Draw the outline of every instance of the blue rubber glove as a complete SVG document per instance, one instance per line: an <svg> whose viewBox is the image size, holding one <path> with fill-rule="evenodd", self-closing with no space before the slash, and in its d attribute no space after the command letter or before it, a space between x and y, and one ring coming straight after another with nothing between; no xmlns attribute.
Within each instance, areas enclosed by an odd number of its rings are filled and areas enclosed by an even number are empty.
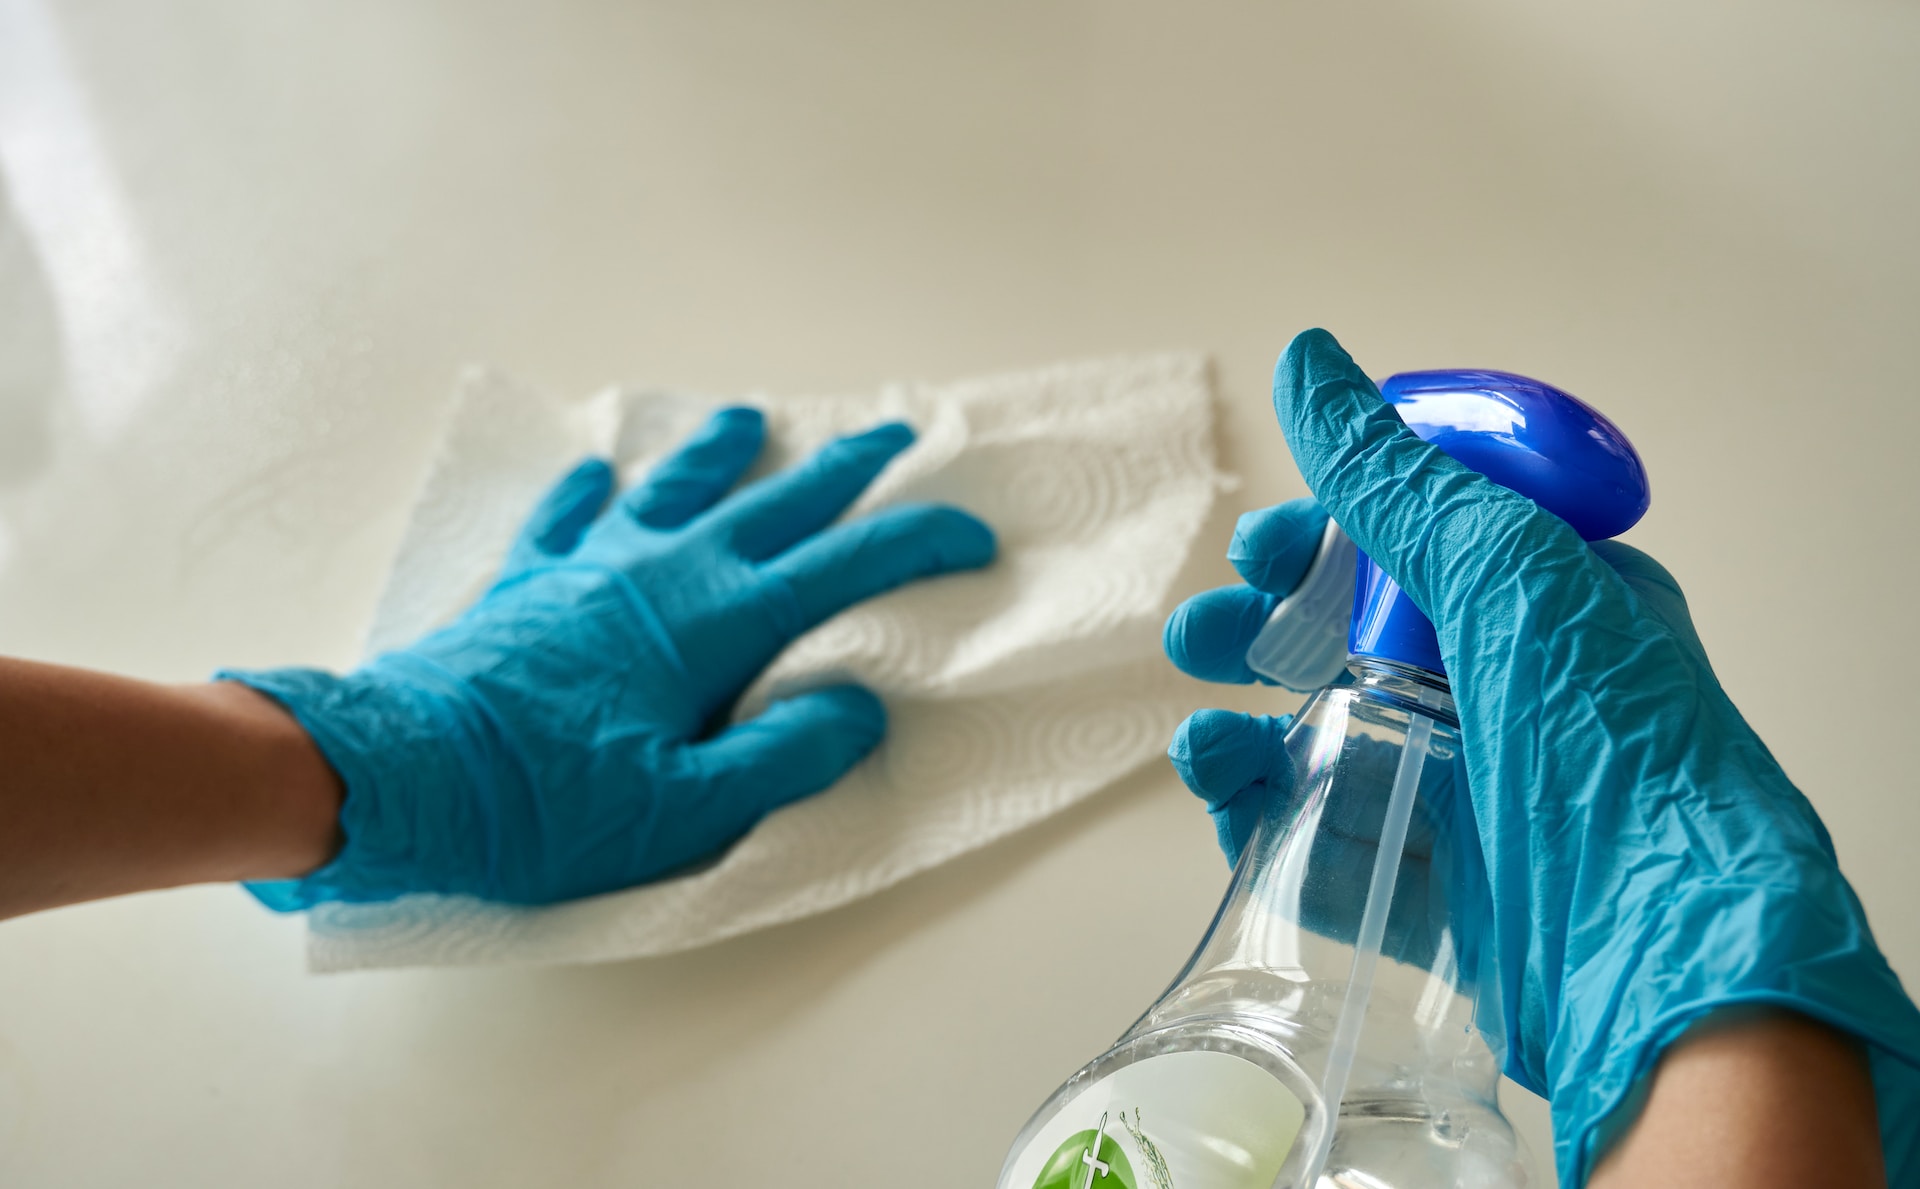
<svg viewBox="0 0 1920 1189"><path fill-rule="evenodd" d="M1169 617L1163 633L1164 650L1178 668L1200 679L1226 683L1275 685L1246 665L1247 651L1277 605L1307 573L1329 517L1315 500L1300 499L1241 515L1226 555L1245 583L1208 591L1185 600ZM1291 766L1280 746L1292 716L1253 716L1222 710L1202 710L1189 717L1177 730L1168 755L1190 788L1207 803L1221 847L1231 863L1237 861L1272 796L1285 794L1291 786Z"/></svg>
<svg viewBox="0 0 1920 1189"><path fill-rule="evenodd" d="M1499 980L1511 1077L1551 1099L1560 1183L1581 1186L1608 1144L1631 1122L1644 1081L1662 1052L1708 1013L1744 1004L1798 1010L1867 1044L1890 1184L1920 1184L1920 1014L1879 952L1822 824L1716 682L1674 578L1648 556L1620 543L1587 544L1562 521L1415 437L1329 334L1310 330L1292 343L1275 369L1275 412L1308 485L1363 551L1381 563L1435 622L1461 722L1471 803L1490 882L1492 919L1483 925ZM1242 519L1238 567L1254 585L1201 595L1176 612L1167 629L1168 655L1196 676L1245 681L1243 655L1272 603L1306 569L1322 514L1300 501ZM1285 720L1202 710L1183 725L1170 751L1177 769L1213 812L1228 854L1237 855L1268 797L1289 787L1278 746Z"/></svg>
<svg viewBox="0 0 1920 1189"><path fill-rule="evenodd" d="M613 499L612 468L589 459L559 481L531 515L493 588L454 624L343 677L306 669L219 674L273 696L309 731L344 782L343 847L329 863L299 881L251 885L269 906L292 910L330 901L378 901L413 892L460 894L531 905L625 888L716 855L771 810L832 785L880 742L887 720L879 699L859 686L826 687L776 702L753 720L713 730L735 698L790 640L844 608L917 578L988 564L996 549L990 529L954 507L902 504L841 525L833 522L914 435L897 423L834 442L797 467L728 494L761 450L765 426L753 409L726 409L635 488Z"/></svg>

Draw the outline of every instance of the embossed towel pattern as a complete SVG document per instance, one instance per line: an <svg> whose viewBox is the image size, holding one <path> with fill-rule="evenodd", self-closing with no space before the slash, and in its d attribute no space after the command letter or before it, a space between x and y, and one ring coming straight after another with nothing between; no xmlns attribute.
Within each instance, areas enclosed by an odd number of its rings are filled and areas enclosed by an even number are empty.
<svg viewBox="0 0 1920 1189"><path fill-rule="evenodd" d="M1207 366L1198 356L1172 355L1061 366L946 385L899 385L852 397L747 397L768 414L770 446L757 474L785 465L835 435L895 417L913 423L921 436L872 486L850 516L896 500L945 500L965 505L996 527L1002 554L989 570L921 583L845 612L794 643L743 698L738 713L748 716L783 691L852 678L878 691L890 709L890 733L877 752L829 791L779 810L713 863L663 882L559 906L529 910L456 897L416 896L381 905L326 905L310 913L310 963L320 971L389 966L604 961L678 951L839 907L1045 818L1161 756L1175 725L1205 695L1159 656L1159 634L1177 576L1224 480L1216 465ZM558 401L486 369L465 375L367 640L370 651L403 644L453 616L486 586L523 515L552 479L584 453L610 454L631 482L722 402L683 394L618 388L584 401Z"/></svg>

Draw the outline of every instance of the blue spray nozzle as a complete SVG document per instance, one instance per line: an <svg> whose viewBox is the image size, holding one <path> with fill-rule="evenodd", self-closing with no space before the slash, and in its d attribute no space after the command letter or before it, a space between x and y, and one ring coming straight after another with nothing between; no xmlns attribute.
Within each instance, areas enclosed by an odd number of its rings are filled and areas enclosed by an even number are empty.
<svg viewBox="0 0 1920 1189"><path fill-rule="evenodd" d="M1623 533L1639 520L1650 504L1650 485L1644 464L1625 435L1603 415L1562 389L1524 376L1499 371L1452 369L1398 373L1380 385L1381 393L1416 434L1466 466L1527 497L1569 523L1586 540L1600 540ZM1349 652L1445 673L1434 627L1385 571L1362 552L1358 554Z"/></svg>

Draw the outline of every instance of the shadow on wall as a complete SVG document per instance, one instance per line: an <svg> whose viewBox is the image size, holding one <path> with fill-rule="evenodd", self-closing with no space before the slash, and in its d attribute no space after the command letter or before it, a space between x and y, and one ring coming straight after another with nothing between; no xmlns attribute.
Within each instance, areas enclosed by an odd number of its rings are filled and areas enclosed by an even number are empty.
<svg viewBox="0 0 1920 1189"><path fill-rule="evenodd" d="M51 414L63 371L56 316L46 276L16 215L4 175L0 175L0 491L35 476L47 463L52 447Z"/></svg>

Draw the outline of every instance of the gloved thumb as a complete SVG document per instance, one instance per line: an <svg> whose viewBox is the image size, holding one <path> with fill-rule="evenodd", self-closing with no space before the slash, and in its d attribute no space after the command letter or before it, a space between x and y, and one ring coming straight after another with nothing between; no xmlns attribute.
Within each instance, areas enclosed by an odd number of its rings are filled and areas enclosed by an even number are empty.
<svg viewBox="0 0 1920 1189"><path fill-rule="evenodd" d="M786 804L830 787L871 752L884 736L887 722L885 707L873 693L859 686L843 685L819 688L778 701L754 718L732 726L710 740L688 747L688 756L703 788L694 803L686 806L686 828L702 836L699 851L719 850L752 827L762 816Z"/></svg>

